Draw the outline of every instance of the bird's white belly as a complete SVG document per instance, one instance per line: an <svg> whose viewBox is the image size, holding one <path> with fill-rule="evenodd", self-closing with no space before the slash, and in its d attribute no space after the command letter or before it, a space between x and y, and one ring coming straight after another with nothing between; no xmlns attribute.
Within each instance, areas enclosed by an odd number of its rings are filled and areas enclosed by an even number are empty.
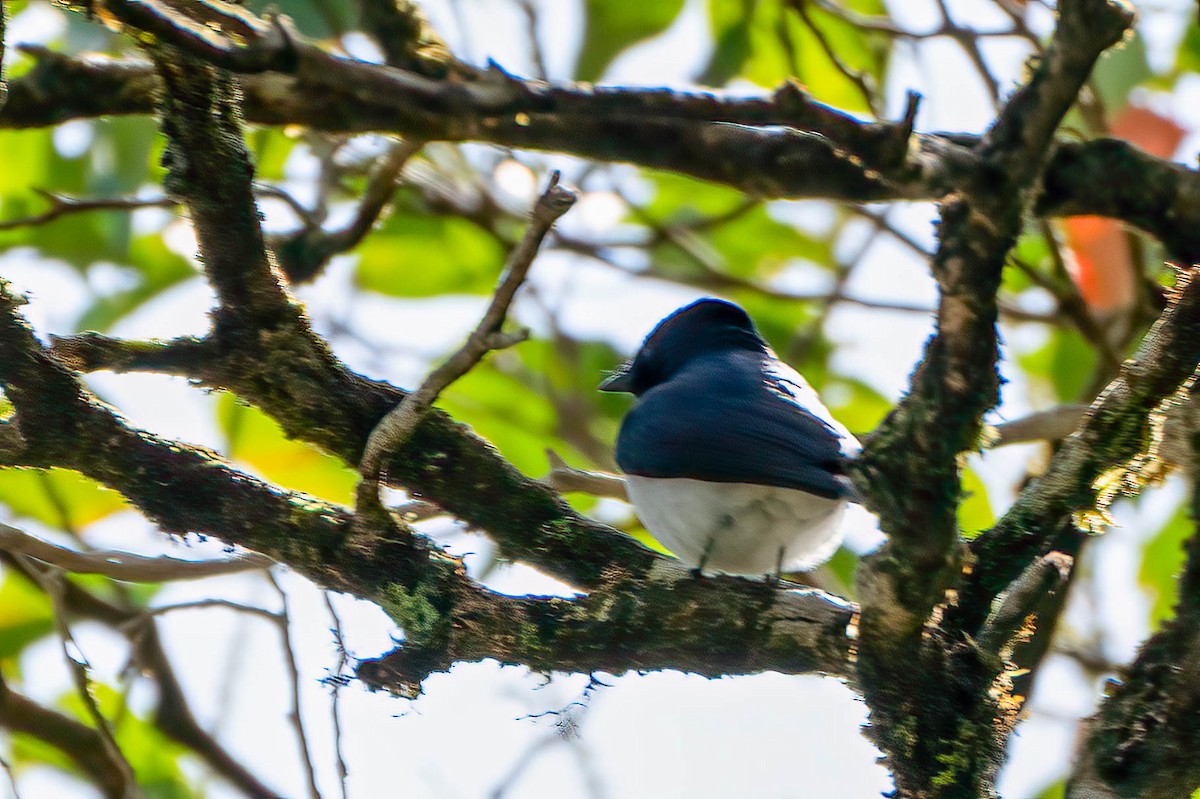
<svg viewBox="0 0 1200 799"><path fill-rule="evenodd" d="M777 573L781 564L783 571L808 570L828 559L841 541L840 521L846 500L824 498L796 489L749 484L712 482L686 478L654 478L627 474L628 494L647 530L682 561L693 567L704 563L704 569L734 574L760 575Z"/></svg>

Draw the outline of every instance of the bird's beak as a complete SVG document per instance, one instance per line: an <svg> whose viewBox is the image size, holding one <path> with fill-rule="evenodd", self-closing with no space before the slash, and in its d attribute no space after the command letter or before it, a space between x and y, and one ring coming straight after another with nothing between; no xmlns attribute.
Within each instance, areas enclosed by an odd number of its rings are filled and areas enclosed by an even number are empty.
<svg viewBox="0 0 1200 799"><path fill-rule="evenodd" d="M598 390L605 392L616 392L633 393L633 382L631 369L629 364L625 364L602 381L598 386Z"/></svg>

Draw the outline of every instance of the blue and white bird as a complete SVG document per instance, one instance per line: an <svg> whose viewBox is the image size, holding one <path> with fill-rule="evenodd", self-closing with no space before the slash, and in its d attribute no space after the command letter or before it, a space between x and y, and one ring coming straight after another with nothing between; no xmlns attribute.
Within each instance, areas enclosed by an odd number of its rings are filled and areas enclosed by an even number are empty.
<svg viewBox="0 0 1200 799"><path fill-rule="evenodd" d="M599 386L602 391L634 393L638 400L622 422L616 445L616 461L626 476L629 497L647 530L682 561L695 568L734 574L765 575L813 568L830 557L841 541L840 520L854 491L846 474L846 462L860 450L857 440L835 420L803 378L774 355L742 308L724 300L705 298L680 309L658 323L633 359Z"/></svg>

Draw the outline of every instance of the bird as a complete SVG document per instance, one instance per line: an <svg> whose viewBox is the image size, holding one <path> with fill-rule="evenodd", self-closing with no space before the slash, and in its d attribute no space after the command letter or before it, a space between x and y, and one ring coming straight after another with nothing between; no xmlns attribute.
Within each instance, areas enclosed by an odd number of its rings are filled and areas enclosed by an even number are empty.
<svg viewBox="0 0 1200 799"><path fill-rule="evenodd" d="M653 328L634 357L600 383L600 391L632 393L637 399L620 424L614 453L635 511L650 534L696 572L777 577L784 573L810 570L831 557L841 542L841 521L846 505L857 496L847 474L847 464L861 449L855 437L832 416L803 377L774 354L742 307L719 298L703 298L673 312Z"/></svg>

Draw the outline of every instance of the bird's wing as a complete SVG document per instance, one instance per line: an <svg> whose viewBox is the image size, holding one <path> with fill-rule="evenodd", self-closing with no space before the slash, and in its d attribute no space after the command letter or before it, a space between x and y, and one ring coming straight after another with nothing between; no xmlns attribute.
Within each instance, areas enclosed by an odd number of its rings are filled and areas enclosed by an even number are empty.
<svg viewBox="0 0 1200 799"><path fill-rule="evenodd" d="M815 392L801 375L785 363L774 357L765 362L764 372L769 388L780 393L786 401L798 406L824 423L839 440L840 451L848 457L853 457L861 450L861 446L855 437L833 417Z"/></svg>
<svg viewBox="0 0 1200 799"><path fill-rule="evenodd" d="M655 477L683 477L720 482L738 482L794 488L830 498L849 497L852 492L843 471L845 460L838 431L797 402L789 393L764 383L761 374L754 382L710 375L679 376L648 392L627 416L618 439L617 460L626 473Z"/></svg>

